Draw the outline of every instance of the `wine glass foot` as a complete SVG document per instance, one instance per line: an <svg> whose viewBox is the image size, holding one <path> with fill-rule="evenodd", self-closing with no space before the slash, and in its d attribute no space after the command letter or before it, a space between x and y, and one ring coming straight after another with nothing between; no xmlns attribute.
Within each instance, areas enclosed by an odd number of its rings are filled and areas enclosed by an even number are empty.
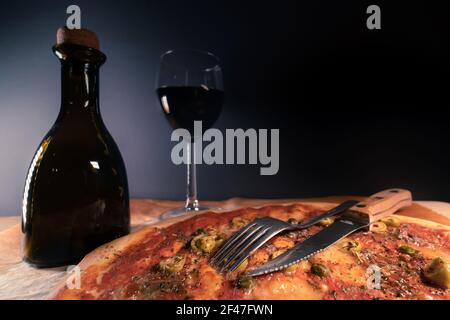
<svg viewBox="0 0 450 320"><path fill-rule="evenodd" d="M211 210L212 208L204 206L197 206L195 207L189 206L185 207L182 207L169 210L165 212L160 215L160 220L164 220L185 215L189 213L202 211Z"/></svg>

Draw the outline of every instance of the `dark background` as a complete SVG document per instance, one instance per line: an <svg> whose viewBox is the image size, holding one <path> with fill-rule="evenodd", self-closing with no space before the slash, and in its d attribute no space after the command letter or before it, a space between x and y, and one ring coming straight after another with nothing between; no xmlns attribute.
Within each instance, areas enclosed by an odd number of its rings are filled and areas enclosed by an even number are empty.
<svg viewBox="0 0 450 320"><path fill-rule="evenodd" d="M170 160L170 128L162 116L154 91L156 73L160 54L170 49L188 47L211 51L221 58L227 100L217 128L280 128L280 170L276 176L259 176L259 165L203 166L199 168L199 191L201 199L222 199L234 196L259 197L304 197L340 194L368 194L390 187L409 188L417 199L450 201L449 134L450 21L446 5L436 2L382 1L198 1L0 1L0 214L19 214L25 176L36 147L55 119L59 109L60 95L59 63L51 52L57 27L66 24L66 6L77 3L82 9L82 26L96 31L100 38L102 49L109 58L101 73L101 108L104 120L119 146L127 166L131 196L136 197L183 199L185 189L185 167L173 165ZM366 7L374 3L381 7L382 30L366 29Z"/></svg>

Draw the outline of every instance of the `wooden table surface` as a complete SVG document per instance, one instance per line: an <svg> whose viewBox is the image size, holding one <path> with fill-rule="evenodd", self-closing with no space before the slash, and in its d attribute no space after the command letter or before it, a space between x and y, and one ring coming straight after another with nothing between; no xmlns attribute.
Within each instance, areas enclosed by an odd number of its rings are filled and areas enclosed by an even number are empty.
<svg viewBox="0 0 450 320"><path fill-rule="evenodd" d="M9 217L0 217L0 299L44 299L52 288L66 275L67 268L35 269L22 262L20 248L21 237L19 216L11 216ZM169 209L182 206L185 202L148 199L132 199L131 204L131 222L133 230L160 221L158 217L163 212ZM256 207L271 204L287 204L296 202L309 203L319 203L329 205L351 199L362 199L360 197L341 196L343 197L334 197L307 199L255 199L233 198L225 201L203 202L203 204L216 208L218 212L231 210L242 207ZM438 223L450 225L450 203L424 201L426 202L415 202L414 205L400 214L434 221Z"/></svg>

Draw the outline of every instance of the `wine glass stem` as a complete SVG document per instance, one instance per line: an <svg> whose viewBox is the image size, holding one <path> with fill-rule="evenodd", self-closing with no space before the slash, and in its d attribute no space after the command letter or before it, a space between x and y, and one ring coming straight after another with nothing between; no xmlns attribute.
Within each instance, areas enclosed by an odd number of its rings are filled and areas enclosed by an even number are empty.
<svg viewBox="0 0 450 320"><path fill-rule="evenodd" d="M196 167L195 158L195 140L192 140L192 142L188 143L187 150L188 161L187 168L187 198L185 208L188 210L197 210L199 206L197 195Z"/></svg>

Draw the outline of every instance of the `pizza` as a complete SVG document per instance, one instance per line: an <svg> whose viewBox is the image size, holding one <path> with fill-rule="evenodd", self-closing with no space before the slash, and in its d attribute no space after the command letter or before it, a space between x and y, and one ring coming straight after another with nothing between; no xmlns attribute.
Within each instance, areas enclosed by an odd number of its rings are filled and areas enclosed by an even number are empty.
<svg viewBox="0 0 450 320"><path fill-rule="evenodd" d="M297 203L289 205L274 205L257 208L246 208L223 213L208 212L157 227L150 226L100 247L85 257L79 265L79 287L68 286L67 281L63 281L50 296L51 299L450 299L450 227L424 220L398 215L391 216L377 223L369 230L358 231L336 243L327 249L284 270L256 277L245 276L247 270L265 263L332 223L329 219L307 229L283 233L273 238L241 264L237 270L231 273L223 274L210 265L209 260L212 254L235 232L257 217L268 216L291 222L302 222L323 212L327 207Z"/></svg>

